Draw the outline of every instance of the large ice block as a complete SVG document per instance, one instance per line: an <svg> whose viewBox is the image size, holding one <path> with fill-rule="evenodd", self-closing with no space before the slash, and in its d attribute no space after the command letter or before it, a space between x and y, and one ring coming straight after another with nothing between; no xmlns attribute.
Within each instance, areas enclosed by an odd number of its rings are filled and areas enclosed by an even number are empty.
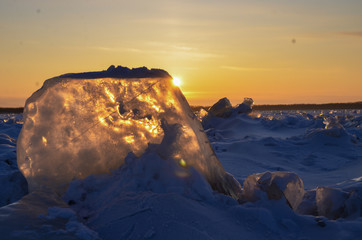
<svg viewBox="0 0 362 240"><path fill-rule="evenodd" d="M150 144L161 144L166 147L157 153L166 160L176 161L183 167L193 167L203 175L215 190L238 198L241 190L239 183L223 169L212 149L200 123L194 115L180 89L172 84L172 78L167 72L160 70L141 68L131 70L123 67L112 67L106 71L76 74L68 74L45 81L43 86L26 101L24 113L24 125L18 138L17 151L18 165L28 182L30 191L41 188L50 188L62 193L70 181L75 178L84 178L92 174L106 173L122 165L127 154L132 151L136 156L141 156Z"/></svg>

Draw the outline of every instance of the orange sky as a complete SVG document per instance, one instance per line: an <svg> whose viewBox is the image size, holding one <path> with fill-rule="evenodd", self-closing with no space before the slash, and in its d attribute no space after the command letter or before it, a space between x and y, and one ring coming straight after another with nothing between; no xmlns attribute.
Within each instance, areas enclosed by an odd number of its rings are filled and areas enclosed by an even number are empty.
<svg viewBox="0 0 362 240"><path fill-rule="evenodd" d="M339 1L335 0L276 1L198 0L173 1L159 0L150 1L80 0L76 1L34 0L1 0L0 5L0 107L11 107L22 106L24 102L46 79L62 74L72 72L97 71L106 69L111 65L120 65L130 67L146 66L150 68L161 68L183 80L182 90L191 105L209 105L226 96L235 104L240 103L244 97L252 97L256 104L347 102L362 101L362 1L358 0Z"/></svg>

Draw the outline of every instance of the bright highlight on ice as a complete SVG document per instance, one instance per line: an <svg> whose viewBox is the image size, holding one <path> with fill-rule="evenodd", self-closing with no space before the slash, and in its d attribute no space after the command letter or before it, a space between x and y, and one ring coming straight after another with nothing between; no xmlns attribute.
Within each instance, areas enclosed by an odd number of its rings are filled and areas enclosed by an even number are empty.
<svg viewBox="0 0 362 240"><path fill-rule="evenodd" d="M173 77L173 84L178 87L182 86L181 85L181 79L178 77Z"/></svg>

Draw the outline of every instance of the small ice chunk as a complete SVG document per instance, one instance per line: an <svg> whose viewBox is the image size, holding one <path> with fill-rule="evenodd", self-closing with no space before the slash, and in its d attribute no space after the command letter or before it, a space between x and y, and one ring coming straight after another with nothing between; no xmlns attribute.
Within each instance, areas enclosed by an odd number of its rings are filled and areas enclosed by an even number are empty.
<svg viewBox="0 0 362 240"><path fill-rule="evenodd" d="M263 193L267 195L268 199L273 200L280 200L284 197L290 207L295 210L297 209L303 198L304 192L304 187L303 182L299 176L294 173L288 172L266 172L264 173L259 173L251 175L246 178L244 182L243 200L250 201L255 201L263 199Z"/></svg>
<svg viewBox="0 0 362 240"><path fill-rule="evenodd" d="M242 113L248 114L252 112L252 107L254 103L254 100L251 98L249 98L245 97L243 103L242 103L235 107L234 112L236 112L238 114L244 114Z"/></svg>
<svg viewBox="0 0 362 240"><path fill-rule="evenodd" d="M208 113L212 116L221 117L228 117L232 114L231 113L232 106L229 100L226 97L221 99L220 100L208 109Z"/></svg>
<svg viewBox="0 0 362 240"><path fill-rule="evenodd" d="M328 116L326 117L325 117L323 122L325 125L325 129L339 128L343 128L343 127L340 123L337 117L334 117Z"/></svg>
<svg viewBox="0 0 362 240"><path fill-rule="evenodd" d="M362 199L357 192L353 191L349 193L349 198L346 200L345 205L345 217L348 218L352 219L360 217L362 217Z"/></svg>
<svg viewBox="0 0 362 240"><path fill-rule="evenodd" d="M336 188L326 187L318 187L318 188L306 192L301 203L296 211L301 214L307 215L322 216L332 219L343 218L354 219L362 216L362 200L358 193L357 189L346 191Z"/></svg>
<svg viewBox="0 0 362 240"><path fill-rule="evenodd" d="M199 120L200 121L202 121L208 114L208 112L204 109L202 108L197 112L195 114Z"/></svg>
<svg viewBox="0 0 362 240"><path fill-rule="evenodd" d="M316 203L316 190L314 189L312 190L306 191L301 202L296 210L297 213L305 215L312 215L316 216L318 215L318 211Z"/></svg>
<svg viewBox="0 0 362 240"><path fill-rule="evenodd" d="M332 219L336 219L344 216L345 202L348 198L348 193L343 191L339 189L328 187L318 187L316 190L316 203L318 211L318 215L328 217L326 218Z"/></svg>

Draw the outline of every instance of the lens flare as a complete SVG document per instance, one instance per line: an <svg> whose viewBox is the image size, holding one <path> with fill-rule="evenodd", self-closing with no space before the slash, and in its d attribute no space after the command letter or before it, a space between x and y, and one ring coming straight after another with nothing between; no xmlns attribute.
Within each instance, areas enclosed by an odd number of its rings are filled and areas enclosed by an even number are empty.
<svg viewBox="0 0 362 240"><path fill-rule="evenodd" d="M185 160L184 159L180 159L179 161L179 165L183 167L186 167L187 165Z"/></svg>

